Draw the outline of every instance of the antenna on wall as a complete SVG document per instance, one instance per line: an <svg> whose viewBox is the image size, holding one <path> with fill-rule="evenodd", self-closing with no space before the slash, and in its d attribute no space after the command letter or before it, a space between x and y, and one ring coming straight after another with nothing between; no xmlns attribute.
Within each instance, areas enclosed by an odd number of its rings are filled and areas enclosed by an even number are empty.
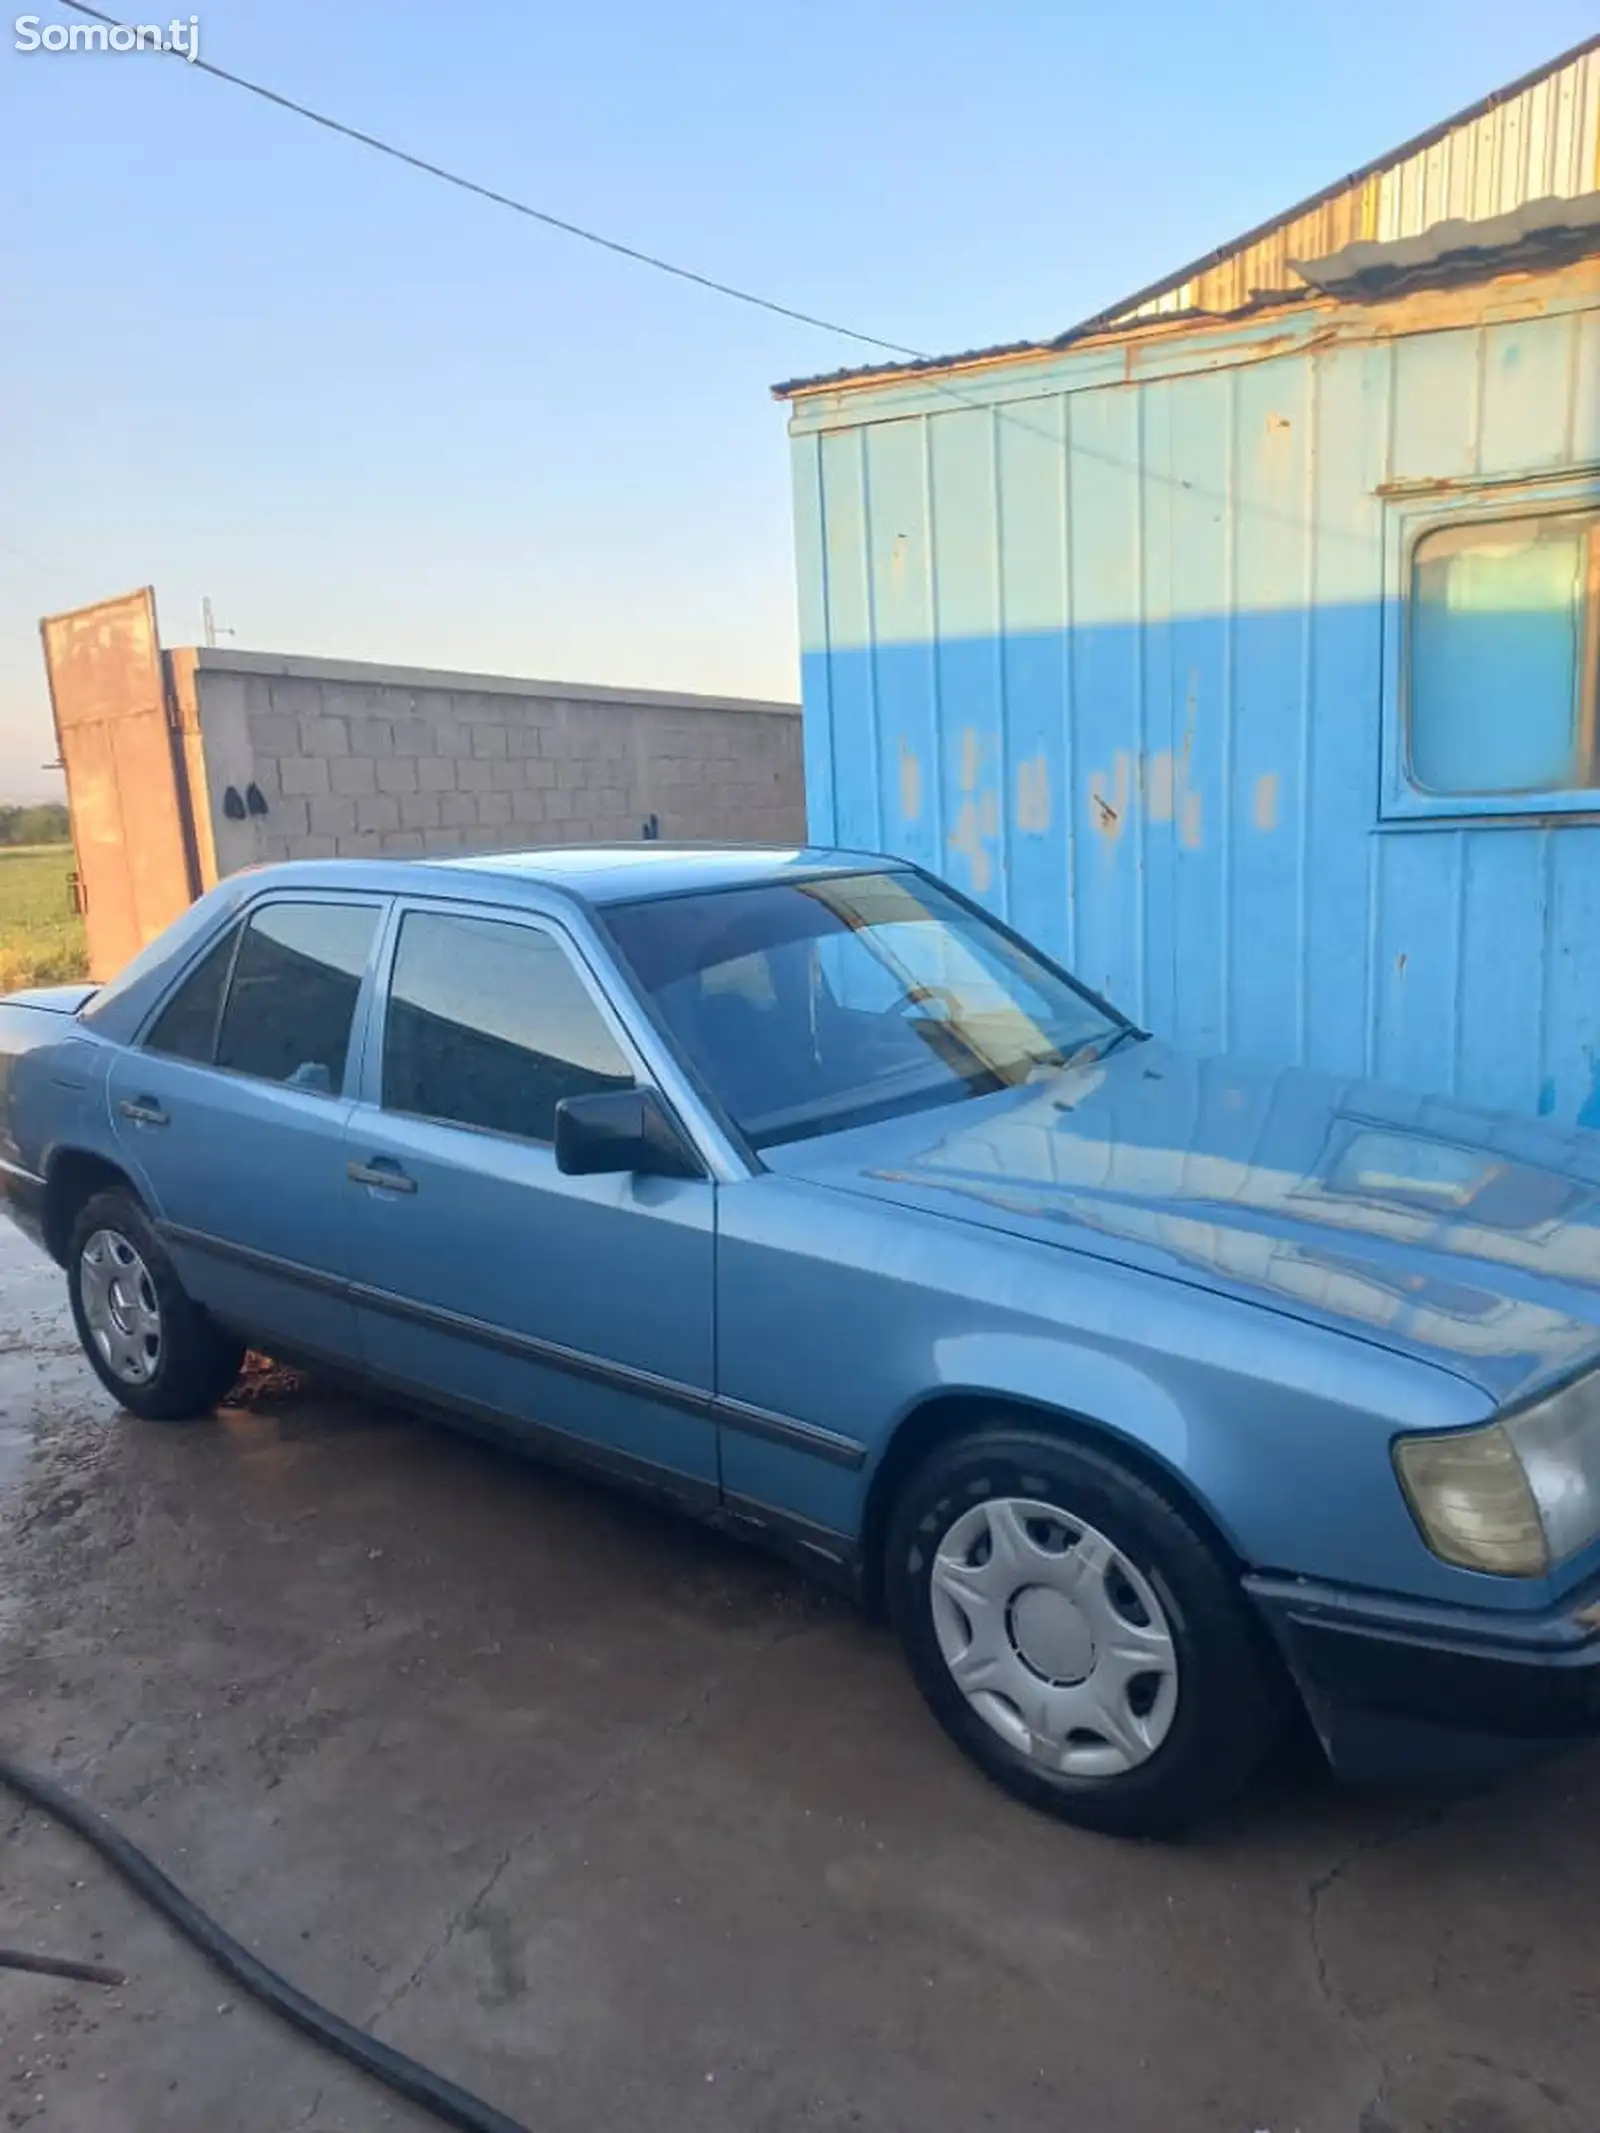
<svg viewBox="0 0 1600 2133"><path fill-rule="evenodd" d="M213 604L210 596L202 596L202 612L204 639L206 645L213 648L217 645L219 636L233 637L237 634L231 627L219 626L215 619Z"/></svg>

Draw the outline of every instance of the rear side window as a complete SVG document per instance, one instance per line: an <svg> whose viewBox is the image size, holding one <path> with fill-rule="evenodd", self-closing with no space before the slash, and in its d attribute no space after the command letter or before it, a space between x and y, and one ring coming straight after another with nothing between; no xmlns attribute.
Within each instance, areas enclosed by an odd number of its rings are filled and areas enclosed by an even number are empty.
<svg viewBox="0 0 1600 2133"><path fill-rule="evenodd" d="M156 1017L143 1043L146 1050L205 1064L213 1063L224 990L240 929L232 925L185 978Z"/></svg>
<svg viewBox="0 0 1600 2133"><path fill-rule="evenodd" d="M361 982L378 924L379 910L370 906L296 902L267 906L252 915L240 944L223 1014L216 1063L224 1069L325 1094L341 1089Z"/></svg>
<svg viewBox="0 0 1600 2133"><path fill-rule="evenodd" d="M387 1109L543 1142L553 1140L555 1106L566 1096L634 1085L630 1066L562 945L546 933L524 926L439 913L411 912L401 923L385 1024L382 1101Z"/></svg>

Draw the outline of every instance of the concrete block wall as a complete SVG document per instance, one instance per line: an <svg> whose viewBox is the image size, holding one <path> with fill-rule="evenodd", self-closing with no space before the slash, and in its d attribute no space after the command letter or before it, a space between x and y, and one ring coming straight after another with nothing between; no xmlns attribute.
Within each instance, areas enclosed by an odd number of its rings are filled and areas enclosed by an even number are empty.
<svg viewBox="0 0 1600 2133"><path fill-rule="evenodd" d="M214 879L252 863L312 856L426 855L556 843L638 839L653 816L662 839L800 843L806 832L798 706L204 649L171 655L184 725L198 740L188 748L191 783L204 782L195 808L203 871ZM266 811L234 818L228 792L245 801L253 785Z"/></svg>

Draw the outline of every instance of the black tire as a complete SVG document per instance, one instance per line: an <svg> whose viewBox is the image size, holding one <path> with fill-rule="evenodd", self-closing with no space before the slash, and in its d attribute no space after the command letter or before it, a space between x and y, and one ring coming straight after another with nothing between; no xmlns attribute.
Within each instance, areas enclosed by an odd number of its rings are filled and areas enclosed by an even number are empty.
<svg viewBox="0 0 1600 2133"><path fill-rule="evenodd" d="M1109 1454L1082 1440L999 1423L942 1444L910 1476L890 1514L884 1565L886 1599L914 1678L945 1732L999 1785L1034 1808L1088 1828L1127 1837L1166 1837L1221 1807L1244 1787L1274 1744L1286 1708L1276 1663L1229 1570L1211 1543L1171 1501ZM1144 1578L1164 1613L1176 1666L1175 1700L1164 1736L1145 1760L1114 1775L1072 1775L1035 1760L982 1716L953 1677L939 1641L931 1583L935 1554L958 1520L979 1504L1008 1497L1055 1507L1066 1523L1092 1526ZM1004 1636L1014 1640L1015 1603L1006 1611Z"/></svg>
<svg viewBox="0 0 1600 2133"><path fill-rule="evenodd" d="M192 1421L210 1414L238 1379L245 1352L244 1343L224 1333L187 1295L170 1258L140 1202L130 1190L114 1189L93 1196L79 1212L71 1231L67 1255L68 1284L74 1322L86 1356L102 1383L127 1410L143 1419L166 1422ZM96 1339L86 1315L84 1254L93 1239L106 1233L124 1240L138 1254L159 1314L159 1342L147 1377L136 1383L113 1368Z"/></svg>

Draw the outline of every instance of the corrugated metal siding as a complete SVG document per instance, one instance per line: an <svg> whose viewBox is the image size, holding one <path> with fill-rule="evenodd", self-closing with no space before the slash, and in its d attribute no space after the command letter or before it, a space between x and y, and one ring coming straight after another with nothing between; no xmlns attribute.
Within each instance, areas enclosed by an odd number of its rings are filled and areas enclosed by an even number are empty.
<svg viewBox="0 0 1600 2133"><path fill-rule="evenodd" d="M1534 200L1600 191L1600 50L1593 49L1421 151L1373 174L1203 272L1118 317L1118 322L1196 309L1224 313L1246 304L1254 293L1301 287L1290 261L1323 257L1357 240L1395 241L1448 219L1487 219Z"/></svg>
<svg viewBox="0 0 1600 2133"><path fill-rule="evenodd" d="M1279 353L1222 367L1202 335L1178 374L1106 385L1104 358L1089 351L996 379L997 405L950 404L852 427L799 427L794 438L810 820L816 838L903 852L976 892L1155 1028L1203 1051L1228 1047L1592 1124L1600 1116L1600 827L1378 823L1385 632L1385 483L1524 478L1600 463L1600 308L1588 308L1382 340L1331 341L1320 317L1273 332Z"/></svg>

